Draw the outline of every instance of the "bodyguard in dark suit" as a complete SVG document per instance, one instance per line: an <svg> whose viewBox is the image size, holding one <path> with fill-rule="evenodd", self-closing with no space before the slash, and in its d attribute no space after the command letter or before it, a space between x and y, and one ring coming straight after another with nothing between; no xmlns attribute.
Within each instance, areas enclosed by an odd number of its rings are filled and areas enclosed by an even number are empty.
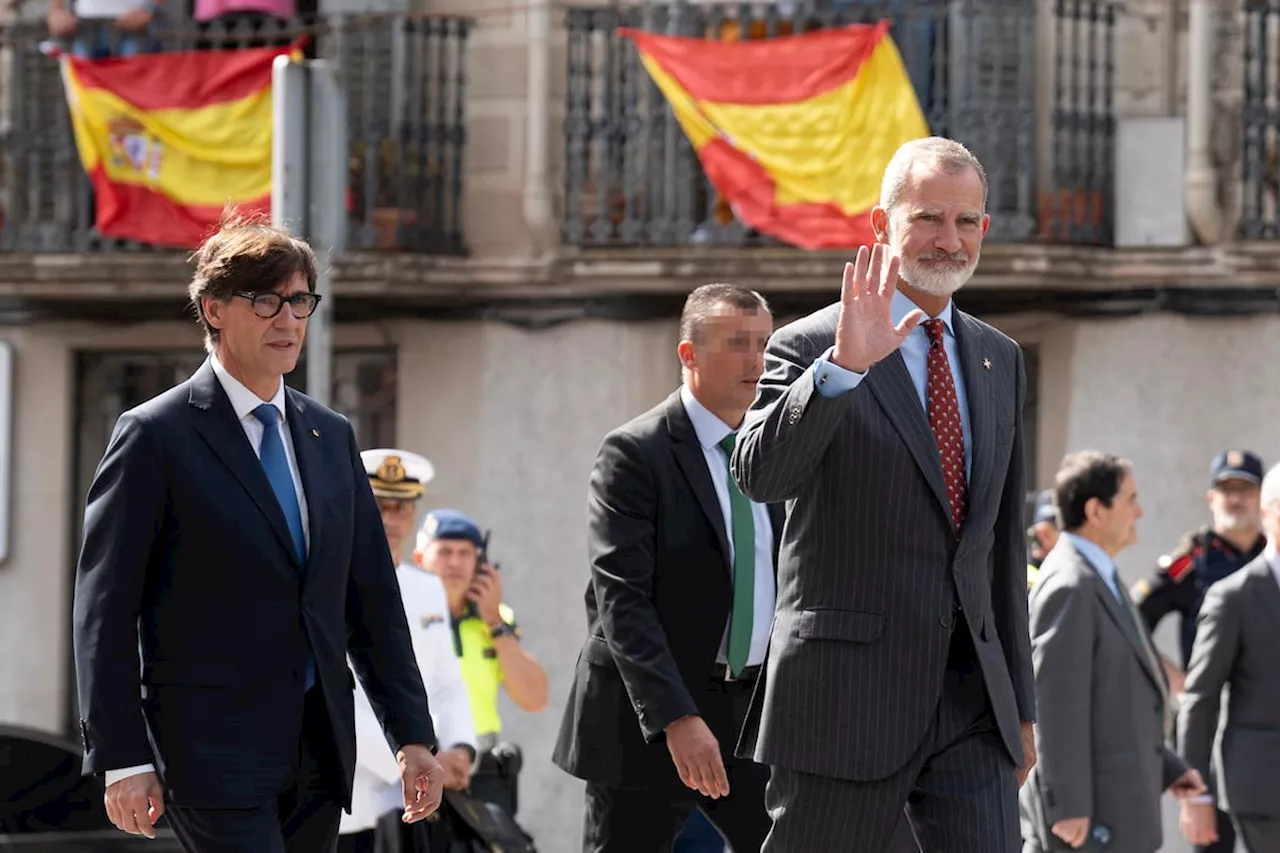
<svg viewBox="0 0 1280 853"><path fill-rule="evenodd" d="M678 351L684 374L683 386L655 408L610 433L602 442L591 477L589 496L591 579L585 594L588 628L554 754L555 764L586 782L584 853L657 853L668 850L694 808L702 808L737 853L757 852L770 826L763 799L768 768L733 757L732 751L765 655L774 604L776 543L783 512L745 499L728 477L728 459L739 423L754 394L772 318L762 296L730 285L709 285L695 290L685 302Z"/></svg>
<svg viewBox="0 0 1280 853"><path fill-rule="evenodd" d="M1142 619L1117 571L1113 558L1136 540L1136 521L1143 516L1129 463L1107 454L1086 452L1066 457L1056 477L1056 502L1065 532L1042 566L1041 576L1030 595L1030 618L1039 718L1035 729L1039 760L1021 793L1025 853L1067 850L1090 844L1087 849L1155 853L1162 844L1160 797L1164 789L1181 798L1204 792L1202 778L1165 745L1171 718L1166 674Z"/></svg>
<svg viewBox="0 0 1280 853"><path fill-rule="evenodd" d="M733 473L744 492L757 501L788 501L788 518L779 561L778 605L766 677L743 735L743 753L773 767L766 803L775 818L765 853L828 851L885 849L904 804L921 848L932 853L1010 853L1018 848L1017 768L1030 766L1034 701L1027 626L1022 409L1025 379L1019 345L951 304L951 296L973 274L986 226L986 176L976 158L954 141L932 138L906 143L890 163L872 220L879 242L846 268L840 302L777 331L766 352L766 369L733 458Z"/></svg>
<svg viewBox="0 0 1280 853"><path fill-rule="evenodd" d="M1214 789L1220 808L1229 814L1248 853L1275 853L1280 850L1280 653L1280 554L1280 469L1280 465L1269 470L1261 485L1262 527L1268 541L1261 555L1246 566L1208 587L1200 610L1178 725L1180 754L1208 779L1215 738L1218 731L1222 688L1227 687L1229 696L1221 746L1221 762ZM1194 844L1210 844L1220 832L1213 796L1183 802L1181 823L1185 835Z"/></svg>
<svg viewBox="0 0 1280 853"><path fill-rule="evenodd" d="M407 819L421 820L438 807L444 773L433 758L435 739L423 684L415 663L392 561L352 429L346 419L283 385L299 356L315 302L316 260L306 244L265 225L230 222L200 248L190 292L211 355L190 380L120 416L88 495L74 601L74 645L86 773L106 774L106 808L113 823L126 832L152 837L154 821L164 812L185 850L202 853L333 851L342 808L349 807L355 752L351 659L401 765Z"/></svg>

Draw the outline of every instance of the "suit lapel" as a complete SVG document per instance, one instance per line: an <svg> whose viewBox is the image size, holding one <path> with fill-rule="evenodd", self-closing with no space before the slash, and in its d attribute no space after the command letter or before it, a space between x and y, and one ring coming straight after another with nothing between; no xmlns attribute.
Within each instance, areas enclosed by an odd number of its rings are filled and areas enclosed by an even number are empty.
<svg viewBox="0 0 1280 853"><path fill-rule="evenodd" d="M1269 610L1273 621L1280 622L1280 585L1264 553L1255 559L1252 569L1257 576L1259 591L1258 597Z"/></svg>
<svg viewBox="0 0 1280 853"><path fill-rule="evenodd" d="M1162 672L1152 668L1159 663L1155 655L1155 651L1139 633L1133 619L1091 562L1073 548L1076 557L1084 566L1091 578L1095 593L1101 601L1104 609L1125 637L1127 643L1141 663L1144 671L1154 684L1161 695L1167 697L1167 685Z"/></svg>
<svg viewBox="0 0 1280 853"><path fill-rule="evenodd" d="M308 509L309 542L307 562L308 566L315 564L322 545L322 517L327 494L325 487L323 442L326 438L314 426L309 416L306 398L290 388L286 388L286 398L289 415L287 419Z"/></svg>
<svg viewBox="0 0 1280 853"><path fill-rule="evenodd" d="M726 571L730 570L729 556L730 549L721 509L702 448L678 391L668 398L666 415L667 427L672 440L672 451L677 463L713 530L723 556L723 564Z"/></svg>
<svg viewBox="0 0 1280 853"><path fill-rule="evenodd" d="M213 451L236 478L269 522L277 538L288 554L295 554L292 539L282 510L263 469L210 363L207 359L190 381L189 404L200 412L194 419L196 429Z"/></svg>
<svg viewBox="0 0 1280 853"><path fill-rule="evenodd" d="M971 433L970 472L968 488L969 518L974 519L972 510L987 505L979 498L987 493L993 473L991 460L994 454L994 436L991 420L994 413L993 387L990 369L983 366L984 353L981 344L981 329L970 317L953 306L953 316L960 362L960 371L964 381ZM965 530L983 530L987 525L966 523Z"/></svg>
<svg viewBox="0 0 1280 853"><path fill-rule="evenodd" d="M904 441L938 501L948 520L952 517L937 446L924 409L900 351L896 351L872 367L863 381L870 387L881 407Z"/></svg>

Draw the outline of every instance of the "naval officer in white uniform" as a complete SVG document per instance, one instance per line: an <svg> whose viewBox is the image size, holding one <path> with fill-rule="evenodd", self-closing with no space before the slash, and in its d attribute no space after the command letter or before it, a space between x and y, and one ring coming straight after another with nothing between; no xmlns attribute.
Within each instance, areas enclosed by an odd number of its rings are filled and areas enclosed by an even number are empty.
<svg viewBox="0 0 1280 853"><path fill-rule="evenodd" d="M439 578L404 560L404 548L415 528L418 502L435 472L430 462L421 456L399 449L364 450L361 456L380 509L388 544L397 566L397 575L417 662L427 691L439 746L436 758L446 771L445 789L466 789L476 760L476 739L467 690L453 646L446 592ZM355 692L357 755L351 812L341 817L338 853L370 853L374 848L376 826L387 813L403 811L400 770L365 694L357 681Z"/></svg>

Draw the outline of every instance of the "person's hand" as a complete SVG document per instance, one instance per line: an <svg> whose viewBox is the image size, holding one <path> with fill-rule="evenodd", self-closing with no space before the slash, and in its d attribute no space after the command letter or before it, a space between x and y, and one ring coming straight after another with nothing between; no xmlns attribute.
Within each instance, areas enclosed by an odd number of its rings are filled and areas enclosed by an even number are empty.
<svg viewBox="0 0 1280 853"><path fill-rule="evenodd" d="M67 8L51 8L46 15L46 23L51 35L55 37L67 37L73 34L77 28L77 19Z"/></svg>
<svg viewBox="0 0 1280 853"><path fill-rule="evenodd" d="M895 327L891 320L891 301L897 286L899 259L886 245L878 243L869 251L865 245L859 249L855 264L845 264L841 293L841 308L831 360L841 368L862 374L871 366L898 349L904 340L927 316L919 308L911 312Z"/></svg>
<svg viewBox="0 0 1280 853"><path fill-rule="evenodd" d="M708 797L717 798L729 795L729 786L718 742L700 715L685 716L666 727L666 742L681 781L688 787Z"/></svg>
<svg viewBox="0 0 1280 853"><path fill-rule="evenodd" d="M1192 768L1177 779L1167 790L1175 799L1184 800L1207 793L1207 788L1198 770Z"/></svg>
<svg viewBox="0 0 1280 853"><path fill-rule="evenodd" d="M1195 803L1185 800L1181 803L1180 825L1181 831L1190 844L1201 846L1207 846L1218 842L1217 821L1217 810L1215 804L1211 802Z"/></svg>
<svg viewBox="0 0 1280 853"><path fill-rule="evenodd" d="M444 788L450 790L464 790L469 786L472 757L469 751L461 747L454 747L437 753L436 759L445 772Z"/></svg>
<svg viewBox="0 0 1280 853"><path fill-rule="evenodd" d="M1052 826L1052 833L1073 848L1079 848L1087 841L1091 822L1089 817L1061 819Z"/></svg>
<svg viewBox="0 0 1280 853"><path fill-rule="evenodd" d="M424 744L403 745L396 756L400 768L405 809L402 819L406 824L418 822L437 810L442 800L445 771Z"/></svg>
<svg viewBox="0 0 1280 853"><path fill-rule="evenodd" d="M1024 765L1017 768L1018 788L1023 786L1031 770L1035 766L1037 759L1034 734L1034 723L1023 721L1020 726L1021 737L1024 759Z"/></svg>
<svg viewBox="0 0 1280 853"><path fill-rule="evenodd" d="M107 814L112 824L126 833L155 838L154 825L165 812L162 788L158 776L154 771L132 775L114 783L106 788L104 799Z"/></svg>
<svg viewBox="0 0 1280 853"><path fill-rule="evenodd" d="M141 31L149 25L153 18L153 13L145 7L136 7L126 12L116 19L115 25L118 29L126 31Z"/></svg>
<svg viewBox="0 0 1280 853"><path fill-rule="evenodd" d="M478 567L467 594L468 599L475 603L481 619L492 628L501 624L502 620L499 606L502 600L502 588L499 573L486 563Z"/></svg>

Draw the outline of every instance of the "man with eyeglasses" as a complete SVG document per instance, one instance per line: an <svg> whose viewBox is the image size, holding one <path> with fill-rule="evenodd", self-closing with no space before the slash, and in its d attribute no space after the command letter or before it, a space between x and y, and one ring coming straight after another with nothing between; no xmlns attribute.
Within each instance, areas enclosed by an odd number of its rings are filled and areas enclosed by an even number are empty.
<svg viewBox="0 0 1280 853"><path fill-rule="evenodd" d="M205 335L209 358L188 381L120 416L88 495L74 601L74 644L85 774L104 774L107 815L121 831L151 837L162 813L188 852L334 850L342 809L349 809L356 750L351 661L399 765L406 821L419 822L438 808L445 773L434 757L436 738L379 512L348 420L283 384L299 358L309 316L317 304L315 256L307 244L265 224L231 220L199 248L189 296Z"/></svg>

